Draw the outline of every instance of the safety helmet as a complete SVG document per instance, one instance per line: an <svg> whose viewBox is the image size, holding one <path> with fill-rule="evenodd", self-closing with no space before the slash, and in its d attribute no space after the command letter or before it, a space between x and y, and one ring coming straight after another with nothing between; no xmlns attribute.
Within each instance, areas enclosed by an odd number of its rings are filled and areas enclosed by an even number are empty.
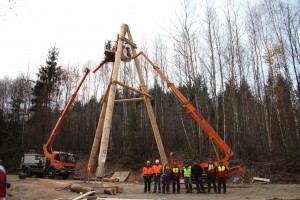
<svg viewBox="0 0 300 200"><path fill-rule="evenodd" d="M157 160L156 158L155 163L158 164L159 162L158 158Z"/></svg>
<svg viewBox="0 0 300 200"><path fill-rule="evenodd" d="M149 160L145 163L150 164L150 161Z"/></svg>

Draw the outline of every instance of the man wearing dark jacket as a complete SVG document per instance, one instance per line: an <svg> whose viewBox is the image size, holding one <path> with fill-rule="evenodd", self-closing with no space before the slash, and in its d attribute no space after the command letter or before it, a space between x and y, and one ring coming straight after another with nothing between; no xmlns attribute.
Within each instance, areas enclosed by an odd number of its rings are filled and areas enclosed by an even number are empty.
<svg viewBox="0 0 300 200"><path fill-rule="evenodd" d="M200 193L200 188L201 186L201 189L202 193L206 193L203 185L202 178L203 169L202 168L198 163L198 161L197 163L195 160L194 165L192 168L192 175L193 175L197 190L197 193ZM200 184L200 187L199 186Z"/></svg>

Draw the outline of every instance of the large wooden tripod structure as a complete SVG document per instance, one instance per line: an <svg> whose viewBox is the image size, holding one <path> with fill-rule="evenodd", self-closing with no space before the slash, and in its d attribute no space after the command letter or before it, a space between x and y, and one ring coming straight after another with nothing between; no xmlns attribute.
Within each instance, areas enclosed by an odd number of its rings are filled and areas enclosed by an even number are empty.
<svg viewBox="0 0 300 200"><path fill-rule="evenodd" d="M158 128L152 107L150 101L151 96L148 93L142 73L142 72L138 58L136 58L136 46L132 38L128 24L122 24L121 27L117 42L117 50L115 54L115 59L109 85L106 91L105 96L103 99L102 106L93 144L87 168L88 176L91 177L94 171L94 165L95 167L97 153L99 147L98 165L98 169L96 177L104 177L104 165L106 161L107 155L108 145L112 119L114 104L116 102L120 102L145 101L146 107L149 117L157 145L162 163L166 163L167 159ZM142 90L138 90L118 81L118 74L120 66L122 55L122 49L124 42L127 42L131 47L132 52L136 68L140 83L140 86ZM131 90L135 91L143 96L142 98L126 99L120 100L115 100L116 86L119 85Z"/></svg>

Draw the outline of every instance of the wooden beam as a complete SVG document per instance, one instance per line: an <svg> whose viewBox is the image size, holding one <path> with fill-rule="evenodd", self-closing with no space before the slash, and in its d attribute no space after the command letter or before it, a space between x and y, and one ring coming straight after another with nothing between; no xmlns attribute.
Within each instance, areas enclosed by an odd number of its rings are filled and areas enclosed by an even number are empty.
<svg viewBox="0 0 300 200"><path fill-rule="evenodd" d="M133 98L129 99L122 99L114 100L115 103L128 102L145 101L144 100L146 99L142 98Z"/></svg>
<svg viewBox="0 0 300 200"><path fill-rule="evenodd" d="M270 179L255 177L253 177L252 182L253 183L256 181L263 183L270 183L271 182Z"/></svg>
<svg viewBox="0 0 300 200"><path fill-rule="evenodd" d="M162 141L156 121L153 109L149 98L145 98L145 102L149 117L153 131L156 142L159 152L161 160L163 165L168 162L167 159L167 158ZM135 57L134 60L138 74L142 91L147 93L147 90L140 65L138 58ZM129 28L128 26L127 33L128 37L130 41L133 41L131 33ZM134 48L132 48L133 57L136 56L136 49Z"/></svg>
<svg viewBox="0 0 300 200"><path fill-rule="evenodd" d="M92 196L95 194L95 191L90 191L88 192L83 194L71 200L79 200L85 198L83 197Z"/></svg>
<svg viewBox="0 0 300 200"><path fill-rule="evenodd" d="M102 103L102 107L96 131L90 156L88 163L87 169L88 177L88 181L91 178L94 172L94 167L96 162L96 158L102 135L103 128L105 116L107 105L107 101L108 97L109 85L106 91L105 96Z"/></svg>
<svg viewBox="0 0 300 200"><path fill-rule="evenodd" d="M122 37L120 36L119 38L124 41L126 42L136 49L137 49L137 45L135 43L128 39L124 37Z"/></svg>
<svg viewBox="0 0 300 200"><path fill-rule="evenodd" d="M110 135L112 120L112 116L116 91L116 83L113 81L116 81L118 77L118 74L121 60L123 41L119 38L118 43L117 51L115 56L115 60L112 73L109 91L108 96L106 111L104 120L103 129L100 147L99 150L98 162L98 166L97 177L104 177L104 166L106 161L108 149L108 146ZM120 30L120 35L121 37L125 37L126 32L125 31L127 26L126 24L122 24Z"/></svg>
<svg viewBox="0 0 300 200"><path fill-rule="evenodd" d="M115 83L124 87L131 90L146 96L150 98L151 98L153 97L146 92L138 90L132 87L118 81L114 81Z"/></svg>

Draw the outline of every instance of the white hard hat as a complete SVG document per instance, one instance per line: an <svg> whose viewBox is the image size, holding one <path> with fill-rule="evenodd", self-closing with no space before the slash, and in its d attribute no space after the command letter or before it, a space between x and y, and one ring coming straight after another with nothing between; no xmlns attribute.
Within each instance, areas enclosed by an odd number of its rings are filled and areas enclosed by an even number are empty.
<svg viewBox="0 0 300 200"><path fill-rule="evenodd" d="M157 159L156 158L155 163L159 163L159 160Z"/></svg>

